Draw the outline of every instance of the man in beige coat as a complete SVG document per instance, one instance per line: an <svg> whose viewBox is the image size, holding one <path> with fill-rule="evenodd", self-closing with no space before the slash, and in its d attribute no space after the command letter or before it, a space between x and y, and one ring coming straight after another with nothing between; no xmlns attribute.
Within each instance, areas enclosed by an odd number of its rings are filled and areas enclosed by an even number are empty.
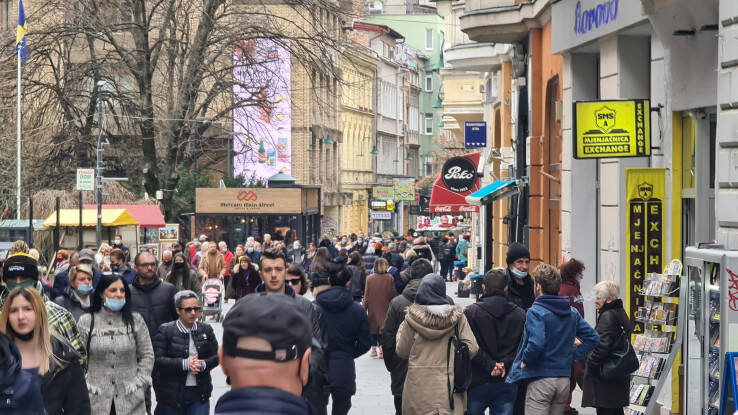
<svg viewBox="0 0 738 415"><path fill-rule="evenodd" d="M217 245L214 243L210 243L208 247L208 251L204 253L199 265L199 272L203 280L211 278L217 278L222 281L224 277L226 269L226 265L224 257L222 253L218 251Z"/></svg>
<svg viewBox="0 0 738 415"><path fill-rule="evenodd" d="M453 410L449 401L448 380L452 386L454 382L453 365L453 353L448 356L448 344L451 337L458 331L458 338L468 346L471 359L479 350L473 333L465 317L461 306L448 304L445 292L445 284L440 274L431 274L424 277L418 290L414 304L407 308L406 316L398 331L396 349L397 356L408 360L408 370L403 391L402 413L406 415L419 415L433 413L444 415L462 415L466 409L466 393L453 395Z"/></svg>

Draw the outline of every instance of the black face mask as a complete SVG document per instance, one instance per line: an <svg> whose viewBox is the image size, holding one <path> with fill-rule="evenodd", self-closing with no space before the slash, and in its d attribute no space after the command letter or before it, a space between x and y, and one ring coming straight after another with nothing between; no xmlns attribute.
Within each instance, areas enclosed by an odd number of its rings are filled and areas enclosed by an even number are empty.
<svg viewBox="0 0 738 415"><path fill-rule="evenodd" d="M164 264L168 266L172 264L172 263L171 259L170 261L163 261Z"/></svg>
<svg viewBox="0 0 738 415"><path fill-rule="evenodd" d="M182 262L183 263L178 262L173 264L175 269L180 269L184 268L185 264Z"/></svg>
<svg viewBox="0 0 738 415"><path fill-rule="evenodd" d="M20 334L16 332L15 331L9 324L8 326L8 330L12 335L14 337L26 342L32 340L34 336L35 330L33 330L26 334Z"/></svg>
<svg viewBox="0 0 738 415"><path fill-rule="evenodd" d="M118 272L119 270L119 265L117 264L111 264L110 267L113 272Z"/></svg>

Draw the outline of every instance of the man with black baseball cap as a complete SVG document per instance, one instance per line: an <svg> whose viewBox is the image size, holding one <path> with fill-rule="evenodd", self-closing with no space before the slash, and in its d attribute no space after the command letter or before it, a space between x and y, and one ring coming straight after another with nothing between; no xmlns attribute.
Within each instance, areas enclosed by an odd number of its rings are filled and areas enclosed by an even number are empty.
<svg viewBox="0 0 738 415"><path fill-rule="evenodd" d="M48 298L44 292L42 284L39 280L39 274L36 260L27 253L16 253L5 260L2 267L3 272L2 277L5 285L0 292L0 310L2 310L5 301L9 293L17 287L34 288L42 295L45 305L49 326L58 334L65 338L84 359L86 355L85 348L80 336L74 317L69 311Z"/></svg>
<svg viewBox="0 0 738 415"><path fill-rule="evenodd" d="M508 289L507 294L508 300L512 302L527 311L532 305L535 299L534 288L534 282L529 274L530 260L530 250L524 245L518 242L513 242L509 246L507 251L506 260L508 267L506 268L507 284Z"/></svg>
<svg viewBox="0 0 738 415"><path fill-rule="evenodd" d="M300 311L292 298L282 295L268 295L264 292L247 295L237 302L227 314L223 323L223 341L218 354L222 369L232 389L220 397L214 412L219 415L236 414L280 414L289 415L316 414L314 408L300 396L308 380L312 336L310 323L304 313Z"/></svg>

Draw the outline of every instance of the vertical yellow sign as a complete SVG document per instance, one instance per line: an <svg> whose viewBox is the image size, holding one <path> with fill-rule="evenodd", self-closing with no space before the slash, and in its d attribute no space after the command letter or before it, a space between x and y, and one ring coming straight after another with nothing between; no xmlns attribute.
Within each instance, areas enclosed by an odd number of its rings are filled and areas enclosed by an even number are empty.
<svg viewBox="0 0 738 415"><path fill-rule="evenodd" d="M639 294L643 287L643 282L647 273L661 273L666 263L664 259L666 235L664 227L665 223L665 168L632 168L626 170L626 199L627 207L626 230L626 310L631 317L635 316L643 298ZM635 333L643 333L642 323L636 323Z"/></svg>

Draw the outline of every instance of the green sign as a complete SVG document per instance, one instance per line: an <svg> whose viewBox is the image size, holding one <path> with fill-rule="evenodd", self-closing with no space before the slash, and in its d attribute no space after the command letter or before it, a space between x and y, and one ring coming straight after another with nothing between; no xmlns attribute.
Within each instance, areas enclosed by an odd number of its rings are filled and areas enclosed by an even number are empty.
<svg viewBox="0 0 738 415"><path fill-rule="evenodd" d="M392 187L384 186L377 187L372 187L372 199L394 199L394 190Z"/></svg>
<svg viewBox="0 0 738 415"><path fill-rule="evenodd" d="M394 199L400 201L415 201L414 183L414 179L393 179L394 195Z"/></svg>

